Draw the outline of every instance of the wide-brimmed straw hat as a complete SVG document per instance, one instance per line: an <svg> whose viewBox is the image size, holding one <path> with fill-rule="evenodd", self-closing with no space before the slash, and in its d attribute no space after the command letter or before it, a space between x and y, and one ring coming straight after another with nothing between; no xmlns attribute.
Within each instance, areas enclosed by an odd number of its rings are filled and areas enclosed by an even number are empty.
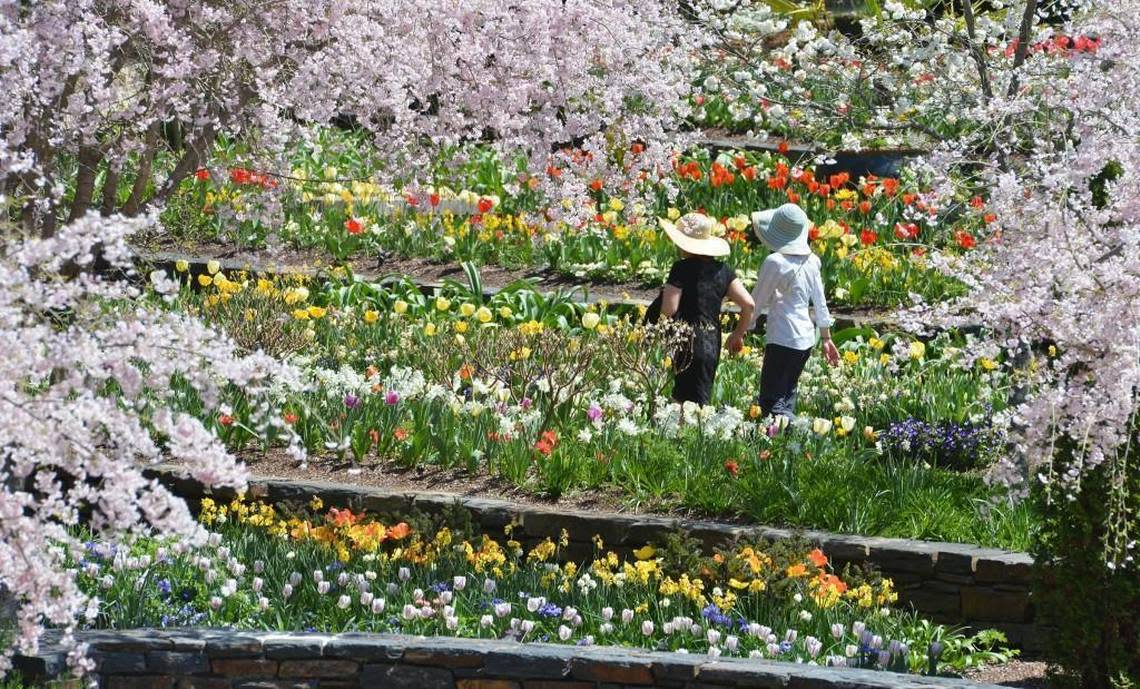
<svg viewBox="0 0 1140 689"><path fill-rule="evenodd" d="M666 221L662 222L662 227L671 240L681 249L689 254L713 257L727 256L730 252L730 246L725 239L712 235L717 222L712 217L699 213L690 213L679 218L675 224Z"/></svg>
<svg viewBox="0 0 1140 689"><path fill-rule="evenodd" d="M776 208L752 213L752 219L754 230L758 238L772 251L788 255L809 255L811 251L808 241L809 230L812 224L806 213L797 204L789 203Z"/></svg>

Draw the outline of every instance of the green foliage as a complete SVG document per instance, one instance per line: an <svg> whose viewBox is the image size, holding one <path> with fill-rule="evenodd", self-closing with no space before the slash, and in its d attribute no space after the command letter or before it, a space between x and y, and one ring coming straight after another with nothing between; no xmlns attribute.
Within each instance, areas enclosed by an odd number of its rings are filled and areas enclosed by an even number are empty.
<svg viewBox="0 0 1140 689"><path fill-rule="evenodd" d="M1140 681L1140 580L1133 563L1121 568L1110 568L1105 561L1106 544L1126 528L1133 535L1140 529L1140 470L1136 463L1137 428L1133 428L1132 457L1118 477L1108 476L1106 468L1114 462L1083 470L1081 491L1074 500L1057 499L1039 488L1035 497L1043 521L1033 553L1038 563L1034 594L1039 623L1051 627L1050 678L1056 687L1099 689L1131 686ZM1128 524L1108 524L1108 505L1115 499L1124 499ZM1058 474L1073 460L1073 447L1061 447L1056 456Z"/></svg>

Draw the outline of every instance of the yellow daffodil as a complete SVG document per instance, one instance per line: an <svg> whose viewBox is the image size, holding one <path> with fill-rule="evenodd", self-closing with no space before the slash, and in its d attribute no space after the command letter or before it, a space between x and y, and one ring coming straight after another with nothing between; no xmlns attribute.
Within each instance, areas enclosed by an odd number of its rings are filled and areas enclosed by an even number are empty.
<svg viewBox="0 0 1140 689"><path fill-rule="evenodd" d="M859 358L858 353L849 350L844 352L843 357L844 362L848 364L854 364L858 362Z"/></svg>
<svg viewBox="0 0 1140 689"><path fill-rule="evenodd" d="M454 329L456 333L466 333L468 329L469 325L466 321L459 321L454 324Z"/></svg>
<svg viewBox="0 0 1140 689"><path fill-rule="evenodd" d="M652 545L648 544L632 552L638 560L648 560L656 555L656 550Z"/></svg>
<svg viewBox="0 0 1140 689"><path fill-rule="evenodd" d="M324 317L327 313L327 309L313 305L308 307L308 313L312 319L319 319Z"/></svg>
<svg viewBox="0 0 1140 689"><path fill-rule="evenodd" d="M304 309L297 309L292 312L293 319L302 320L308 320L310 316L308 310Z"/></svg>

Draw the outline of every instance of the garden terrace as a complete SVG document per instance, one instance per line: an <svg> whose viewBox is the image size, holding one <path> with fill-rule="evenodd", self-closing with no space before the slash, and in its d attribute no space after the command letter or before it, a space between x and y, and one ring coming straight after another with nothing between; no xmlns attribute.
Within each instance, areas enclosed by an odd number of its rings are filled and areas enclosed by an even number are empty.
<svg viewBox="0 0 1140 689"><path fill-rule="evenodd" d="M341 635L256 633L209 629L164 630L142 629L133 631L85 633L78 638L90 645L97 678L104 689L278 689L304 687L308 689L599 689L645 687L668 689L727 689L746 687L773 689L998 689L994 686L962 680L740 659L711 659L700 656L626 649L557 646L506 641L435 638L374 634L345 634ZM51 676L63 671L66 652L48 643L37 655L17 657L17 665L29 678Z"/></svg>
<svg viewBox="0 0 1140 689"><path fill-rule="evenodd" d="M348 484L256 477L249 486L248 497L276 503L305 504L315 498L327 505L379 514L409 514L417 511L441 517L458 507L467 512L484 533L497 533L510 525L514 537L528 547L549 539L569 537L563 551L567 559L582 559L593 553L599 536L609 548L626 555L671 533L695 538L707 552L747 539L782 541L805 538L826 552L837 570L846 565L871 565L895 582L901 601L936 621L976 628L996 628L1006 633L1012 643L1031 653L1042 651L1046 641L1043 630L1036 626L1029 588L1032 558L1027 554L953 543L869 537L640 514L635 515L518 503L476 496L363 487ZM158 469L153 474L192 505L199 505L206 496L225 502L235 497L233 492L212 491L196 481L182 479L173 469Z"/></svg>
<svg viewBox="0 0 1140 689"><path fill-rule="evenodd" d="M616 311L642 309L652 302L659 290L628 284L595 283L552 273L548 271L510 270L494 266L478 267L479 285L484 299L489 299L510 285L525 281L548 299L560 291L583 304L603 303ZM208 274L207 265L214 261L225 273L247 273L254 276L302 276L317 281L326 280L337 267L306 266L304 255L286 254L275 259L271 255L255 251L234 251L228 248L198 246L198 250L216 248L214 253L185 254L177 251L153 251L139 253L137 264L146 269L159 268L173 273L177 264L186 263L191 274ZM450 281L466 280L464 264L423 259L392 259L379 264L373 261L350 261L346 265L353 277L381 286L389 285L406 278L412 280L427 297L436 293ZM832 310L836 330L851 328L889 329L895 326L893 311L877 308L841 307ZM731 314L738 312L736 305L726 302L723 312Z"/></svg>

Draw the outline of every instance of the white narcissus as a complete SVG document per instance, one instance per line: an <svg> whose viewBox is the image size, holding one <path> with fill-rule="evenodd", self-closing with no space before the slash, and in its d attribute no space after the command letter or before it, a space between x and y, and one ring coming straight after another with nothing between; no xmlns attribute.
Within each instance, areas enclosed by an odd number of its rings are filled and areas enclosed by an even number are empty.
<svg viewBox="0 0 1140 689"><path fill-rule="evenodd" d="M296 371L261 353L241 354L231 341L192 317L135 303L138 291L125 282L102 279L90 271L62 280L70 265L88 268L98 245L104 258L122 267L129 258L125 238L154 219L104 218L91 214L63 227L53 238L9 242L0 249L0 331L3 335L0 360L0 583L17 606L16 644L0 653L0 675L14 650L33 651L46 624L72 629L77 616L95 617L98 603L81 594L67 561L80 562L85 552L71 530L82 521L97 533L112 535L145 530L194 536L197 527L184 502L142 472L148 467L169 459L185 466L187 474L209 485L243 487L247 471L200 420L167 406L174 397L198 396L206 418L216 413L228 388L240 388L253 402L252 429L268 437L297 440L274 408L271 391L302 387Z"/></svg>

